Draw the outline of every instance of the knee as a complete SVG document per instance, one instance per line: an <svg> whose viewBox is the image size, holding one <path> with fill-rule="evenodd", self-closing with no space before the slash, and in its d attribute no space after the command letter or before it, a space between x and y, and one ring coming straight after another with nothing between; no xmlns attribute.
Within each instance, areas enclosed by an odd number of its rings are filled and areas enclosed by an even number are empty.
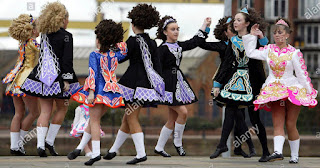
<svg viewBox="0 0 320 168"><path fill-rule="evenodd" d="M14 118L20 121L24 118L25 114L25 113L21 111L19 112L16 111L15 116L14 114Z"/></svg>
<svg viewBox="0 0 320 168"><path fill-rule="evenodd" d="M174 128L175 122L175 120L168 120L166 124L166 127L170 129L173 128Z"/></svg>
<svg viewBox="0 0 320 168"><path fill-rule="evenodd" d="M179 114L180 117L186 120L188 116L188 112L185 108L184 110L181 110Z"/></svg>
<svg viewBox="0 0 320 168"><path fill-rule="evenodd" d="M296 123L291 121L286 121L286 128L289 132L290 131L296 130Z"/></svg>

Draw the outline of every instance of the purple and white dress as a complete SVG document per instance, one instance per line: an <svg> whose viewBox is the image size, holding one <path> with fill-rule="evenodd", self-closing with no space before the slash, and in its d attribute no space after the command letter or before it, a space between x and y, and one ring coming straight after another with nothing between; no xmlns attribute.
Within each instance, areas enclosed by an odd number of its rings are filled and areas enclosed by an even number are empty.
<svg viewBox="0 0 320 168"><path fill-rule="evenodd" d="M165 92L164 80L159 73L161 73L161 68L160 64L159 59L155 53L157 48L156 42L150 39L149 34L144 33L134 36L130 36L126 42L128 50L126 58L118 62L121 63L129 59L130 62L129 67L121 78L118 83L119 87L123 90L123 97L126 104L133 104L135 103L143 107L156 107L159 103L167 101L172 101L172 96L169 92Z"/></svg>
<svg viewBox="0 0 320 168"><path fill-rule="evenodd" d="M28 95L44 98L48 98L69 99L72 93L77 90L80 86L77 78L74 71L73 66L73 41L72 34L62 28L56 32L48 34L41 34L39 63L35 67L26 79L22 86L21 85L21 90ZM64 81L70 83L70 88L67 92L63 90L64 86Z"/></svg>
<svg viewBox="0 0 320 168"><path fill-rule="evenodd" d="M204 43L208 33L201 30L199 30L195 36L191 39L183 42L169 43L167 42L160 45L157 50L157 55L159 56L162 67L161 66L162 71L162 75L165 80L165 90L173 97L172 101L167 101L162 104L173 106L184 105L193 103L197 101L197 98L191 87L180 68L180 64L182 59L182 52L193 49Z"/></svg>

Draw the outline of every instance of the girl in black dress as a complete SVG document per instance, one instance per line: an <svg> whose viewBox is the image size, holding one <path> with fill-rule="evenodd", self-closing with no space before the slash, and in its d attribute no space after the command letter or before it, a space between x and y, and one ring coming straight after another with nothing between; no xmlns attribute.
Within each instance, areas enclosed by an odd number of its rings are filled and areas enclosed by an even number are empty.
<svg viewBox="0 0 320 168"><path fill-rule="evenodd" d="M51 155L56 156L58 155L54 148L54 141L64 119L68 108L71 93L79 88L79 84L73 68L73 41L72 34L65 30L68 24L68 12L63 4L59 2L52 2L54 3L49 3L44 7L38 20L39 22L39 29L41 33L40 52L39 64L36 66L27 78L21 88L22 91L29 95L40 97L40 104L41 112L37 122L37 150L40 157L48 157L45 151L45 147L49 149ZM49 130L48 128L50 119L52 114L53 104L54 100L56 103L56 111L52 118Z"/></svg>
<svg viewBox="0 0 320 168"><path fill-rule="evenodd" d="M157 50L157 54L160 58L162 66L162 75L165 80L165 90L170 93L170 99L168 99L162 104L168 105L169 109L169 117L167 122L163 128L162 128L158 142L155 148L155 153L159 154L165 157L170 157L170 155L164 151L164 147L174 128L174 145L177 151L180 156L185 156L186 154L182 145L182 138L187 118L188 111L185 105L193 103L197 101L197 99L194 93L182 72L180 68L180 65L182 57L182 52L193 49L205 42L205 40L209 31L209 27L211 23L211 18L206 18L201 28L192 39L183 42L177 41L179 34L179 28L177 22L173 17L169 16L164 16L161 20L158 25L157 38L163 40L163 43L159 46Z"/></svg>
<svg viewBox="0 0 320 168"><path fill-rule="evenodd" d="M130 134L134 142L137 153L136 157L126 164L134 164L148 160L147 159L144 143L144 136L138 119L141 108L146 107L156 107L157 104L165 99L164 80L158 73L160 70L159 58L154 55L157 47L156 42L150 38L148 34L144 32L145 29L149 29L157 25L159 18L159 13L156 8L146 4L137 4L128 14L128 18L132 19L132 29L136 36L130 36L126 42L128 49L127 57L119 63L129 60L130 64L127 70L118 82L120 87L123 91L123 96L126 106L121 126L117 134L117 136L113 145L104 157L105 160L110 160L116 156L116 152L121 146Z"/></svg>
<svg viewBox="0 0 320 168"><path fill-rule="evenodd" d="M242 36L247 34L253 25L257 23L260 24L262 29L265 30L267 24L264 22L259 13L252 9L243 8L240 12L235 15L235 19L231 23L231 28L238 34L230 38L225 54L225 61L220 65L221 75L215 78L215 82L219 85L215 92L220 94L215 98L219 102L226 105L225 116L220 142L215 152L209 157L212 159L217 157L222 153L228 151L226 143L230 133L234 125L234 119L239 116L238 121L244 121L244 119L240 119L241 115L237 115L237 111L242 108L248 107L251 120L254 127L257 127L257 133L262 145L263 150L263 154L259 161L262 162L266 162L269 154L265 129L260 120L259 112L253 112L253 101L255 96L259 94L260 89L266 78L262 62L257 60L251 59L247 57L243 47ZM246 133L246 129L240 129L240 139ZM250 153L255 153L254 151L250 151Z"/></svg>
<svg viewBox="0 0 320 168"><path fill-rule="evenodd" d="M207 42L200 46L202 48L207 50L219 52L219 57L220 55L221 62L220 66L224 64L226 60L226 51L232 51L227 49L229 45L229 41L232 37L236 35L236 33L231 27L232 19L229 15L219 20L219 23L214 30L214 34L217 39L222 40L219 42ZM265 129L261 121L258 113L253 111L253 107L248 107L249 115L251 123L255 128L256 124L260 130L257 134L262 145L264 150L266 150L265 153L268 153L268 150L266 142L267 142L266 136ZM235 139L240 138L241 134L240 135L241 130L249 131L247 125L245 122L245 108L239 108L236 114L235 120L234 135ZM241 143L235 144L234 155L240 155L246 158L256 155L253 143L250 135L246 141L249 147L250 155L246 154L241 148ZM216 81L224 77L222 73L223 67L218 69L213 79L213 86L212 93L215 99L219 94L219 92L221 85ZM259 44L263 46L268 44L268 39L262 35L259 40ZM218 102L217 102L217 103L220 106L224 105Z"/></svg>

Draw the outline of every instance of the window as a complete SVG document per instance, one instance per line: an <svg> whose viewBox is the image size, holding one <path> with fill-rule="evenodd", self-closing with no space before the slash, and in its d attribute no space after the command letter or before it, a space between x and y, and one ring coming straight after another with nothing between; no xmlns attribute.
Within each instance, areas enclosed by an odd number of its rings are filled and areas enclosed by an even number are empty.
<svg viewBox="0 0 320 168"><path fill-rule="evenodd" d="M320 56L320 52L314 52L306 51L308 52L303 52L305 61L307 63L305 63L307 67L307 71L309 72L309 76L312 77L319 78L320 76L317 74L319 74L319 70L320 60L318 57Z"/></svg>
<svg viewBox="0 0 320 168"><path fill-rule="evenodd" d="M298 26L298 33L301 39L305 44L305 47L319 47L320 45L320 33L319 35L320 24L303 24Z"/></svg>
<svg viewBox="0 0 320 168"><path fill-rule="evenodd" d="M299 7L298 14L300 19L319 19L320 17L320 1L318 0L299 0Z"/></svg>
<svg viewBox="0 0 320 168"><path fill-rule="evenodd" d="M245 7L247 4L249 8L252 7L253 7L253 0L238 0L238 9Z"/></svg>
<svg viewBox="0 0 320 168"><path fill-rule="evenodd" d="M204 117L205 115L205 108L206 104L205 93L204 89L200 89L199 94L199 98L198 109L198 113L200 117Z"/></svg>
<svg viewBox="0 0 320 168"><path fill-rule="evenodd" d="M271 19L277 19L279 17L288 17L288 0L265 0L265 14L266 18Z"/></svg>

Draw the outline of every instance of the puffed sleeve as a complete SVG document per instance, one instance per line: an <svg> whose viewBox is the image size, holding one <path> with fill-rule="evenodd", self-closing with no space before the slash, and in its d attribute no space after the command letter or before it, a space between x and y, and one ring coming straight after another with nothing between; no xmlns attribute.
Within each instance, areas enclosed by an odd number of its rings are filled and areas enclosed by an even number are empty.
<svg viewBox="0 0 320 168"><path fill-rule="evenodd" d="M208 33L201 30L199 30L194 37L189 40L183 42L179 42L179 46L182 47L182 51L185 51L193 49L199 46L204 43L205 43L206 38L208 37Z"/></svg>
<svg viewBox="0 0 320 168"><path fill-rule="evenodd" d="M61 71L63 80L69 82L73 80L74 73L73 66L73 38L71 33L66 33L64 39L63 55L62 60Z"/></svg>
<svg viewBox="0 0 320 168"><path fill-rule="evenodd" d="M243 43L247 57L251 58L252 59L263 60L267 60L268 51L268 46L262 47L261 47L258 49L256 49L257 43L257 36L256 36L249 34L242 37Z"/></svg>
<svg viewBox="0 0 320 168"><path fill-rule="evenodd" d="M305 60L304 60L302 52L300 50L296 50L294 54L292 59L295 73L298 79L298 82L305 88L306 88L308 94L311 94L313 97L314 99L317 95L317 92L313 87L311 80L307 71L307 68L305 64Z"/></svg>
<svg viewBox="0 0 320 168"><path fill-rule="evenodd" d="M118 53L120 54L117 54L118 61L121 61L125 59L127 55L128 51L127 44L125 42L121 42L117 44L117 46L119 50Z"/></svg>
<svg viewBox="0 0 320 168"><path fill-rule="evenodd" d="M89 76L86 78L84 86L83 85L83 90L88 91L88 89L95 91L96 83L96 79L98 75L99 72L98 71L99 63L96 57L95 52L93 52L90 54L89 61Z"/></svg>

